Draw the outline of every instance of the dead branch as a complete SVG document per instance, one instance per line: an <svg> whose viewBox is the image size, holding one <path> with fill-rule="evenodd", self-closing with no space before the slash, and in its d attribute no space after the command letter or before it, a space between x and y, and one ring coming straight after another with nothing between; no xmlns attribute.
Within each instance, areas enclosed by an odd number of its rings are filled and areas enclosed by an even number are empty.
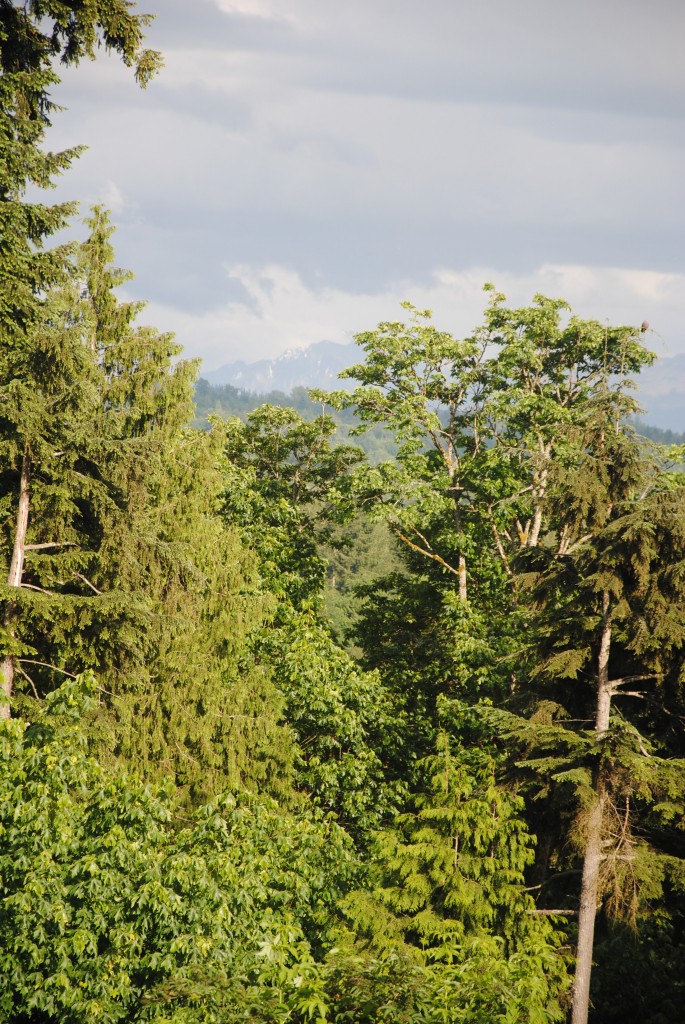
<svg viewBox="0 0 685 1024"><path fill-rule="evenodd" d="M630 683L641 681L652 680L658 678L657 674L651 673L653 674L643 674L629 675L615 680L611 680L609 684L612 689L612 694L616 691L618 687Z"/></svg>
<svg viewBox="0 0 685 1024"><path fill-rule="evenodd" d="M17 664L16 667L17 672L25 678L30 684L35 697L38 701L40 699L35 685L32 679L22 668L20 664Z"/></svg>
<svg viewBox="0 0 685 1024"><path fill-rule="evenodd" d="M433 552L426 550L413 542L398 530L395 527L393 530L394 534L412 549L425 556L434 560L440 564L455 575L459 576L459 570L453 567L440 556Z"/></svg>
<svg viewBox="0 0 685 1024"><path fill-rule="evenodd" d="M78 572L74 572L73 576L79 579L83 582L95 592L99 597L103 592L100 590L93 584L82 574Z"/></svg>
<svg viewBox="0 0 685 1024"><path fill-rule="evenodd" d="M79 546L74 542L44 542L46 543L32 544L26 544L24 549L25 551L34 550L41 550L53 548L57 548L75 546Z"/></svg>
<svg viewBox="0 0 685 1024"><path fill-rule="evenodd" d="M69 672L51 664L31 659L21 658L16 660L20 663L28 663L47 668L65 675L73 679L77 678L77 676Z"/></svg>
<svg viewBox="0 0 685 1024"><path fill-rule="evenodd" d="M578 914L578 910L572 909L539 909L530 909L526 912L530 914L545 916L559 915L574 916Z"/></svg>
<svg viewBox="0 0 685 1024"><path fill-rule="evenodd" d="M54 596L54 593L38 586L23 582L19 585L21 589L28 589L45 594L49 596Z"/></svg>

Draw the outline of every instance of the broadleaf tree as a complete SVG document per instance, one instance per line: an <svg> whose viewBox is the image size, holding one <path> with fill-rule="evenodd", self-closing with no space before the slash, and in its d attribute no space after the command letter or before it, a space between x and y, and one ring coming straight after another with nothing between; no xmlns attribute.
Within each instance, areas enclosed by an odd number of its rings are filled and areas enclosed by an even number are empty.
<svg viewBox="0 0 685 1024"><path fill-rule="evenodd" d="M682 508L680 480L664 467L665 452L650 453L626 420L636 412L632 377L652 361L639 327L607 325L574 317L565 302L536 296L531 307L511 308L494 292L482 324L466 342L459 342L428 324L428 314L413 310L410 324L386 323L357 337L368 358L345 374L363 382L356 391L329 396L336 404L359 407L360 420L392 428L399 443L398 464L361 469L357 481L359 500L375 514L384 514L407 549L407 577L388 581L384 597L373 585L355 636L364 649L363 659L408 692L421 692L430 679L431 699L415 702L421 719L432 708L434 736L440 699L486 702L519 714L506 742L520 769L545 777L527 811L532 824L544 825L544 801L557 801L557 860L575 834L584 865L573 1011L576 1024L587 1019L592 932L600 890L592 876L602 864L632 864L633 820L651 821L657 837L659 814L680 815L673 800L680 768L657 759L680 751L666 723L682 702ZM653 860L655 879L666 862L677 877L676 862L660 859L657 841L641 851ZM602 844L618 819L627 854L616 839L609 861ZM650 695L621 689L649 678L655 684ZM622 902L618 887L607 884L608 910ZM621 717L610 720L609 709L621 693ZM466 616L449 614L454 603L470 606ZM549 878L544 878L538 897L544 909ZM630 809L621 820L617 807L627 800ZM544 836L545 860L550 866L549 835ZM573 893L568 893L565 913L573 914ZM648 713L639 710L646 696Z"/></svg>

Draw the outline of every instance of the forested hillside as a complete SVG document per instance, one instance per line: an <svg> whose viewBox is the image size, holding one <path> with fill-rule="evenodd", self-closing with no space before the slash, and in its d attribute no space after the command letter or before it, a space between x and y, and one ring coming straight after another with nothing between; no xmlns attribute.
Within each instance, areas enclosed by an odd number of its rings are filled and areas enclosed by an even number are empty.
<svg viewBox="0 0 685 1024"><path fill-rule="evenodd" d="M0 250L0 970L0 1020L13 1024L312 1022L339 1024L533 1024L679 1021L685 996L685 505L682 446L656 444L635 431L631 382L652 360L639 327L582 319L561 300L539 296L520 308L488 285L482 321L466 339L454 337L406 302L401 319L359 333L353 390L256 402L234 389L209 389L175 339L145 324L144 305L121 300L111 216L98 205L86 217L87 240L50 247L74 209L33 202L32 185L46 185L78 155L42 152L57 57L76 63L105 43L146 82L160 61L141 44L145 21L123 0L84 5L53 0L24 7L0 0L2 235Z"/></svg>
<svg viewBox="0 0 685 1024"><path fill-rule="evenodd" d="M320 401L311 399L308 388L297 386L288 394L278 391L254 394L229 385L213 385L201 378L196 383L194 395L196 410L193 425L205 429L209 426L212 418L218 416L225 419L233 417L244 419L262 405L270 405L295 409L302 419L311 421L320 418L322 414L329 416L335 424L335 443L353 443L363 450L371 462L376 463L393 458L396 453L394 434L382 425L378 425L357 436L353 433L359 425L353 409L336 409L328 403L323 395Z"/></svg>

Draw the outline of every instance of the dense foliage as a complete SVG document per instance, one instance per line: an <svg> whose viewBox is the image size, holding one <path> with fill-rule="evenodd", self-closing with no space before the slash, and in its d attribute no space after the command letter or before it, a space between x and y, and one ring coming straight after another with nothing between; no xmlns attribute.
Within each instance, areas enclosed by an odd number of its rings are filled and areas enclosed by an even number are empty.
<svg viewBox="0 0 685 1024"><path fill-rule="evenodd" d="M233 389L209 389L174 339L140 323L143 304L121 302L108 213L92 209L85 243L45 248L72 210L27 201L28 186L45 185L77 155L42 152L57 58L73 63L105 44L147 81L160 59L141 45L147 19L122 0L32 0L24 5L0 0L0 672L0 922L0 1018L10 1024L303 1022L350 1024L547 1024L571 1014L574 1024L610 1024L638 1013L645 1024L677 1020L682 1003L685 956L685 742L685 504L682 447L653 445L633 428L632 378L652 360L639 329L580 319L562 301L541 296L516 309L492 289L481 326L457 340L407 303L407 318L359 334L360 362L350 369L351 391L258 401Z"/></svg>

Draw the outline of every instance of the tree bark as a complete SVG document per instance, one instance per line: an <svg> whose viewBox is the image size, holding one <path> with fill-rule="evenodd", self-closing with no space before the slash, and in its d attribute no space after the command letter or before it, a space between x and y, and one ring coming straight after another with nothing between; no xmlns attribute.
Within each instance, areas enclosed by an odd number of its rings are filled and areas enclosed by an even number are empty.
<svg viewBox="0 0 685 1024"><path fill-rule="evenodd" d="M14 544L8 579L8 587L20 588L22 581L30 502L29 488L30 474L30 455L27 447L23 455L21 468L18 504ZM3 694L0 700L0 719L10 718L15 669L14 658L8 654L0 665L0 684ZM13 602L7 601L3 620L5 627L10 632L16 608Z"/></svg>
<svg viewBox="0 0 685 1024"><path fill-rule="evenodd" d="M461 550L458 557L458 591L460 601L466 602L468 596L466 558ZM459 505L459 497L455 494L454 515L454 520L456 531L461 535L462 529L461 513Z"/></svg>
<svg viewBox="0 0 685 1024"><path fill-rule="evenodd" d="M535 510L529 535L527 539L527 547L537 547L542 523L542 505L538 504Z"/></svg>
<svg viewBox="0 0 685 1024"><path fill-rule="evenodd" d="M599 875L602 857L602 829L607 797L602 780L598 778L596 782L596 799L588 818L584 857L579 914L575 977L573 987L572 1024L587 1024L589 1012L590 990L595 923L599 897ZM602 630L598 660L595 733L598 738L605 736L609 728L611 701L611 685L609 675L609 658L611 645L612 615L609 593L605 591L603 597Z"/></svg>
<svg viewBox="0 0 685 1024"><path fill-rule="evenodd" d="M462 602L467 602L467 583L466 560L463 554L459 554L458 568L459 590L459 597Z"/></svg>

